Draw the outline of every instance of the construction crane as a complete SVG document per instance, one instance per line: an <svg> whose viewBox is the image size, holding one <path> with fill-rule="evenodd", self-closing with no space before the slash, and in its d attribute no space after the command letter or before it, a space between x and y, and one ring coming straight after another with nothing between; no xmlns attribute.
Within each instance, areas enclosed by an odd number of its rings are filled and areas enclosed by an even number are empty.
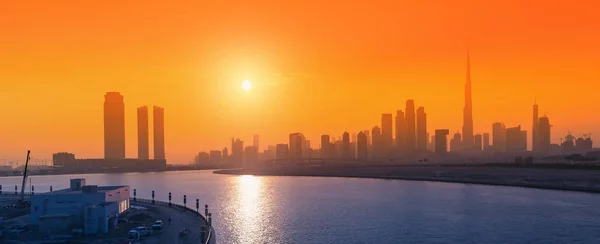
<svg viewBox="0 0 600 244"><path fill-rule="evenodd" d="M28 150L27 155L27 156L24 168L23 175L22 183L21 188L20 203L23 205L25 205L25 187L27 179L27 175L28 165L30 158L30 150Z"/></svg>

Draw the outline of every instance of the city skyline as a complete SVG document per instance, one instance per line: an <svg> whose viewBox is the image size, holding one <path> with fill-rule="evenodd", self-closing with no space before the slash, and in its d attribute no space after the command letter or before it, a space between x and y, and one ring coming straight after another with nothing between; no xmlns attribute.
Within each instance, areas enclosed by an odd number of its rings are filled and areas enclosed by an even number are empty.
<svg viewBox="0 0 600 244"><path fill-rule="evenodd" d="M32 157L49 158L53 152L74 151L78 157L103 158L103 134L101 96L108 91L118 91L127 97L127 106L134 108L153 102L167 108L165 131L169 163L185 163L199 151L219 149L229 144L229 137L238 136L249 143L253 134L261 135L261 149L286 141L289 132L301 132L316 145L321 134L341 135L345 131L353 133L370 129L380 121L381 114L405 110L405 100L412 99L427 110L427 130L432 136L435 129L448 129L451 135L462 130L464 109L465 59L468 46L471 64L474 133L490 132L491 123L502 122L508 127L519 125L530 134L532 127L531 105L535 98L540 105L540 116L548 115L552 124L552 143L557 143L570 131L578 137L584 134L600 135L600 114L587 112L597 110L597 99L592 95L573 96L589 88L594 88L600 78L595 64L600 63L600 35L588 30L600 29L600 22L595 16L596 2L589 5L534 1L535 8L524 9L520 1L453 1L453 8L419 2L385 1L380 4L317 2L263 5L241 3L233 10L223 3L173 2L168 7L149 1L140 8L138 4L128 3L116 7L111 4L79 3L75 9L64 3L38 5L19 2L3 3L0 9L0 50L4 54L0 59L0 112L0 158L22 161L24 149L32 149ZM125 155L137 155L135 110L125 111ZM252 89L247 92L239 88L243 80L252 81ZM311 15L306 22L298 23L307 13Z"/></svg>

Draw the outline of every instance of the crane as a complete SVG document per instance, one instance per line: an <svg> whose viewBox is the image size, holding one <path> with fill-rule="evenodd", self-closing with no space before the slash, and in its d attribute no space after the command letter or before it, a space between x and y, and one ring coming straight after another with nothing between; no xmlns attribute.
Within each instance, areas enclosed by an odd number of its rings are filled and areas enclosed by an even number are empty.
<svg viewBox="0 0 600 244"><path fill-rule="evenodd" d="M21 203L25 203L24 195L25 193L25 188L27 177L28 161L29 163L30 157L30 150L28 150L27 155L26 162L24 168L22 183L21 188L21 192L20 201Z"/></svg>

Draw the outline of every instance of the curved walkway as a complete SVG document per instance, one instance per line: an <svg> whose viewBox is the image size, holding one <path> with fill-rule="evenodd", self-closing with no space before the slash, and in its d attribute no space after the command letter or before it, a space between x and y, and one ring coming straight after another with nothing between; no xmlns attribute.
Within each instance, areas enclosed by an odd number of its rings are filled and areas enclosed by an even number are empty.
<svg viewBox="0 0 600 244"><path fill-rule="evenodd" d="M136 201L132 198L130 204L134 206L153 208L163 216L165 216L163 230L160 234L150 236L142 241L141 243L156 244L162 243L193 244L203 243L212 244L216 243L212 227L207 228L209 240L205 241L202 240L201 227L208 226L208 221L202 216L189 208L187 209L183 206L172 204L170 208L167 203L156 201L153 205L150 200L140 199ZM179 233L183 228L187 228L190 233L186 236L179 236ZM171 217L171 223L167 220Z"/></svg>

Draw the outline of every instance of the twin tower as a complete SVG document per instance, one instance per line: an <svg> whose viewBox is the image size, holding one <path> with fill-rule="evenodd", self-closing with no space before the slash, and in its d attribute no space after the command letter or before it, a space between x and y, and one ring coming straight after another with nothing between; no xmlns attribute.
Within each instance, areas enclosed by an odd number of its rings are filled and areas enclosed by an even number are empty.
<svg viewBox="0 0 600 244"><path fill-rule="evenodd" d="M123 96L117 92L109 92L105 94L104 111L104 137L105 159L125 159L125 112ZM149 113L147 105L137 109L138 127L138 160L149 160ZM153 111L154 160L165 160L164 125L164 109L160 107L154 106Z"/></svg>

